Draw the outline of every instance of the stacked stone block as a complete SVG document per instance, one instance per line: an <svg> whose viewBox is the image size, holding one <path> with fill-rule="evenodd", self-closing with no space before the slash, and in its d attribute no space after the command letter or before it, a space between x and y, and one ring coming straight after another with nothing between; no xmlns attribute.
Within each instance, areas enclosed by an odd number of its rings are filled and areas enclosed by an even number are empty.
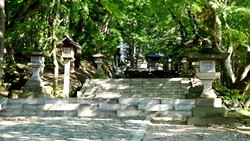
<svg viewBox="0 0 250 141"><path fill-rule="evenodd" d="M71 98L67 99L51 98L39 98L29 99L22 98L18 99L8 99L7 103L0 104L1 109L0 112L0 116L117 116L121 117L130 116L146 116L151 115L167 117L191 117L191 110L196 104L195 99L168 99L146 98L95 98L91 99L87 98Z"/></svg>
<svg viewBox="0 0 250 141"><path fill-rule="evenodd" d="M7 102L0 104L0 116L118 116L122 117L127 116L144 116L153 115L165 117L187 117L191 116L191 109L197 105L194 99L184 99L186 94L188 93L189 84L189 80L178 78L144 78L142 79L93 79L87 80L78 94L78 98L30 98L8 99Z"/></svg>

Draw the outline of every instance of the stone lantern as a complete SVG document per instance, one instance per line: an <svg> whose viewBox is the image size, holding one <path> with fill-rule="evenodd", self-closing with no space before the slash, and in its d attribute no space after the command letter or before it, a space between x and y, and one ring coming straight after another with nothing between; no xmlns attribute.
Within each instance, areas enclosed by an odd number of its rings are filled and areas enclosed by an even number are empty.
<svg viewBox="0 0 250 141"><path fill-rule="evenodd" d="M97 69L103 69L101 67L103 63L102 59L105 57L103 54L98 53L98 54L93 55L93 56L95 60L96 65L97 63Z"/></svg>
<svg viewBox="0 0 250 141"><path fill-rule="evenodd" d="M181 62L183 65L183 71L186 72L188 71L188 64L187 57L185 56L183 56Z"/></svg>
<svg viewBox="0 0 250 141"><path fill-rule="evenodd" d="M203 82L204 86L203 92L202 93L200 97L205 98L216 98L217 96L212 89L212 84L215 79L220 77L221 73L220 72L216 72L215 65L216 67L216 60L220 61L225 60L228 56L230 54L226 53L221 53L217 52L211 48L211 44L209 40L208 39L204 39L202 42L202 47L199 51L193 52L188 53L188 61L192 62L192 64L195 70L195 77L199 79Z"/></svg>
<svg viewBox="0 0 250 141"><path fill-rule="evenodd" d="M189 61L188 63L186 54L182 54L184 55L180 55L182 67L182 71L181 72L180 77L189 77L189 69L188 71Z"/></svg>
<svg viewBox="0 0 250 141"><path fill-rule="evenodd" d="M94 78L105 78L105 75L103 73L102 67L101 67L103 63L103 61L102 61L105 56L103 54L99 53L94 55L93 56L94 60L95 58L95 62L97 65L97 69L94 75Z"/></svg>
<svg viewBox="0 0 250 141"><path fill-rule="evenodd" d="M40 76L40 69L46 66L44 65L42 57L49 57L50 55L42 51L23 51L22 54L26 56L30 57L30 61L28 64L32 69L32 75L23 89L23 94L20 94L19 98L47 98L51 97L51 87L47 86L44 85L43 81Z"/></svg>
<svg viewBox="0 0 250 141"><path fill-rule="evenodd" d="M64 96L68 98L69 97L70 85L70 74L71 70L70 66L72 66L72 72L74 72L74 67L75 53L76 50L80 50L81 48L81 47L78 43L74 42L72 38L71 38L67 35L65 35L63 39L60 41L64 44L59 44L58 46L62 48L62 58L63 58L65 63L64 70L64 83L63 92Z"/></svg>
<svg viewBox="0 0 250 141"><path fill-rule="evenodd" d="M220 77L220 72L216 72L216 61L222 61L226 59L229 55L229 53L220 53L211 48L211 44L209 40L207 39L203 39L202 44L202 48L198 51L190 52L187 54L188 58L188 61L191 62L195 70L195 77L201 80L202 81L204 86L203 91L200 97L201 98L197 98L196 103L196 107L192 108L192 117L187 118L187 124L201 125L216 124L232 124L233 120L227 117L226 110L222 105L222 99L217 97L212 88L212 84L215 79Z"/></svg>

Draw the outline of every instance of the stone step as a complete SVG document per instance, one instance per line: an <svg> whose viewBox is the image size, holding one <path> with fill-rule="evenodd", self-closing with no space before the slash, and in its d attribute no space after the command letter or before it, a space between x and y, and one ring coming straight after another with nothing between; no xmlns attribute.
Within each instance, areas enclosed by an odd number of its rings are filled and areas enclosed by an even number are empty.
<svg viewBox="0 0 250 141"><path fill-rule="evenodd" d="M6 104L1 104L2 109L0 112L0 116L122 116L147 116L153 114L160 114L157 116L170 117L187 117L191 116L191 109L196 106L196 99L163 99L141 98L130 98L108 99L100 99L102 98L94 99L82 99L84 98L76 99L49 99L47 98L43 99L39 98L37 99L9 99Z"/></svg>
<svg viewBox="0 0 250 141"><path fill-rule="evenodd" d="M84 104L78 103L63 103L35 104L29 104L25 103L13 104L7 103L9 104L4 104L1 106L3 110L77 110L85 108L97 109L104 110L121 110L128 109L150 111L160 111L175 110L179 110L183 111L187 110L190 111L193 107L197 106L195 104L195 100L190 100L182 99L184 100L179 99L173 100L174 99L166 100L155 99L137 98L120 98L118 103L105 103L107 102L101 103Z"/></svg>
<svg viewBox="0 0 250 141"><path fill-rule="evenodd" d="M152 98L119 98L119 103L124 104L146 104L144 103L149 104L171 104L188 105L196 105L196 99L170 99L154 98L156 99Z"/></svg>
<svg viewBox="0 0 250 141"><path fill-rule="evenodd" d="M117 116L120 117L126 117L141 116L143 117L156 115L158 114L158 112L152 111L146 111L132 110L117 110Z"/></svg>
<svg viewBox="0 0 250 141"><path fill-rule="evenodd" d="M161 104L159 103L166 104L180 104L195 105L196 103L196 99L181 99L161 98L67 98L69 99L55 98L19 98L17 99L8 99L7 102L4 103L9 104L71 104L95 104L104 103L108 103L131 104L140 104L144 103L151 104Z"/></svg>
<svg viewBox="0 0 250 141"><path fill-rule="evenodd" d="M126 94L131 95L136 94L140 95L139 94L143 95L148 94L157 94L155 95L159 94L172 95L182 94L183 95L187 93L185 93L181 90L170 90L172 91L168 90L167 91L161 90L149 90L143 89L145 90L134 89L136 90L101 90L91 91L93 90L89 91L85 91L84 94L105 94L109 93L118 94Z"/></svg>
<svg viewBox="0 0 250 141"><path fill-rule="evenodd" d="M118 98L64 98L66 99L58 98L31 98L33 99L25 98L20 98L16 99L8 99L7 104L66 104L70 103L85 104L90 104L107 103L118 103Z"/></svg>
<svg viewBox="0 0 250 141"><path fill-rule="evenodd" d="M164 88L166 89L172 87L180 87L181 85L181 83L173 83L175 84L169 83L164 83L158 82L160 83L153 82L155 83L142 83L141 82L140 87L138 87L138 85L137 83L136 85L131 83L125 84L108 83L104 84L94 84L88 85L88 88L95 89L99 88L106 89L115 89L113 88L122 89L126 89L137 88L135 87L142 88L142 87L146 88L147 87L148 89L159 88Z"/></svg>
<svg viewBox="0 0 250 141"><path fill-rule="evenodd" d="M59 104L55 103L57 104L7 104L2 106L3 108L3 110L66 110L64 111L71 110L77 110L85 108L98 109L98 104Z"/></svg>
<svg viewBox="0 0 250 141"><path fill-rule="evenodd" d="M191 110L187 111L183 111L176 110L172 111L160 111L157 116L158 117L170 117L185 118L193 116L192 115L192 114Z"/></svg>
<svg viewBox="0 0 250 141"><path fill-rule="evenodd" d="M75 110L66 110L68 111L60 110L36 110L38 111L30 110L1 110L0 112L0 116L5 117L22 116L43 116L41 117L48 116L77 116L77 111Z"/></svg>
<svg viewBox="0 0 250 141"><path fill-rule="evenodd" d="M1 104L0 116L122 116L120 117L129 116L143 116L154 115L166 117L187 117L191 116L191 109L196 106L196 99L175 99L153 98L70 98L66 99L54 98L36 98L32 99L26 98L21 98L19 99L8 99L7 102Z"/></svg>
<svg viewBox="0 0 250 141"><path fill-rule="evenodd" d="M139 85L123 85L109 84L105 84L105 86L102 85L88 86L86 90L88 91L89 90L129 90L133 89L146 90L144 89L149 90L162 89L167 90L175 88L178 89L178 88L182 88L182 85L180 84L174 84L164 85L157 83L153 83L155 84L146 84L138 86Z"/></svg>
<svg viewBox="0 0 250 141"><path fill-rule="evenodd" d="M192 116L195 117L200 117L202 118L205 117L203 118L208 117L227 117L227 113L225 108L223 107L196 107L192 109Z"/></svg>
<svg viewBox="0 0 250 141"><path fill-rule="evenodd" d="M233 118L223 117L205 117L207 118L201 117L191 117L187 118L187 124L189 125L204 126L209 126L214 124L215 125L232 125L236 122L235 121Z"/></svg>
<svg viewBox="0 0 250 141"><path fill-rule="evenodd" d="M61 117L59 116L73 117L100 116L110 116L129 117L138 116L147 117L145 116L156 114L157 112L142 111L134 110L112 110L114 111L106 110L65 110L36 110L1 110L0 112L0 116L2 117L6 117L25 116L39 116L43 117L52 116L50 117L56 116Z"/></svg>
<svg viewBox="0 0 250 141"><path fill-rule="evenodd" d="M169 117L182 118L191 117L191 111L160 111L162 112L154 111L150 111L136 110L130 109L132 110L95 110L85 109L83 110L1 110L0 112L0 116L3 117L25 116L39 116L43 117L50 116L60 116L75 117L94 116L110 116L127 117L140 116L144 117L152 115L156 115L158 117Z"/></svg>
<svg viewBox="0 0 250 141"><path fill-rule="evenodd" d="M149 78L133 79L129 79L123 78L125 79L90 79L86 81L83 87L80 92L82 94L78 96L81 97L114 97L112 98L119 97L145 97L150 96L148 97L178 98L185 98L185 96L188 92L189 83L190 81L185 79L179 78Z"/></svg>

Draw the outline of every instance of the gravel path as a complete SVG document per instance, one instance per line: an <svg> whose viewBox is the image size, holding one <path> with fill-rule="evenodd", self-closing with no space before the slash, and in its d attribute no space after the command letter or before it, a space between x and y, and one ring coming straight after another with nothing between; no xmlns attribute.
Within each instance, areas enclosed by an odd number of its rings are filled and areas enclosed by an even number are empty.
<svg viewBox="0 0 250 141"><path fill-rule="evenodd" d="M188 125L183 121L159 121L161 122L152 123L149 125L147 130L144 135L143 140L144 141L202 141L250 141L250 130L248 131L237 130L237 129L233 127L219 126L213 125L209 127L200 127L196 126Z"/></svg>
<svg viewBox="0 0 250 141"><path fill-rule="evenodd" d="M70 117L69 117L46 117L48 118L30 119L20 119L16 118L15 120L11 119L5 119L0 122L0 141L25 141L29 140L40 141L101 141L126 141L131 140L145 118L136 117L130 118L105 117Z"/></svg>
<svg viewBox="0 0 250 141"><path fill-rule="evenodd" d="M143 141L202 141L200 140L209 141L250 141L250 131L242 131L232 127L218 126L214 125L209 127L201 127L186 125L184 121L164 121L158 120L150 123L145 119L149 118L137 117L122 118L116 117L46 117L42 118L38 117L18 117L14 118L0 118L0 141L132 141L130 140L136 141L135 138L138 133L140 133Z"/></svg>

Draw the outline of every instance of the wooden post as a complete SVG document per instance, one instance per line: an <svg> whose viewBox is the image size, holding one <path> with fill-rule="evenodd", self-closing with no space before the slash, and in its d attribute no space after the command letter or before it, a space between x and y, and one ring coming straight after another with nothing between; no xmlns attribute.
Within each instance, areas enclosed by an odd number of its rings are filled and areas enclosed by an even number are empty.
<svg viewBox="0 0 250 141"><path fill-rule="evenodd" d="M63 86L64 90L63 88L63 93L68 99L69 97L69 93L70 79L70 59L65 59L64 74L64 88Z"/></svg>

